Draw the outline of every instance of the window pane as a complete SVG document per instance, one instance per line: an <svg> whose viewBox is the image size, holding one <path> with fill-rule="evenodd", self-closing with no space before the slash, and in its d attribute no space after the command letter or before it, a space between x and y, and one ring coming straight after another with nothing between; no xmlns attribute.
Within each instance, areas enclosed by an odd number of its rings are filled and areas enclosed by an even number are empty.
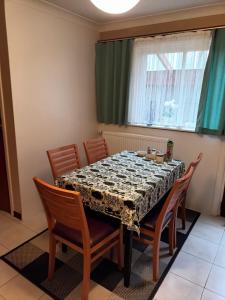
<svg viewBox="0 0 225 300"><path fill-rule="evenodd" d="M173 69L182 69L183 53L181 52L177 53L166 53L164 54L170 64Z"/></svg>
<svg viewBox="0 0 225 300"><path fill-rule="evenodd" d="M186 60L185 69L204 69L207 60L208 54L209 51L189 51L191 52L187 52L187 56Z"/></svg>
<svg viewBox="0 0 225 300"><path fill-rule="evenodd" d="M152 71L165 70L165 68L158 57L156 56L158 55L151 54L149 55L147 55L147 71Z"/></svg>
<svg viewBox="0 0 225 300"><path fill-rule="evenodd" d="M199 101L204 71L208 55L208 52L211 40L211 32L196 32L198 33L179 34L153 39L137 39L135 42L131 77L130 94L128 121L133 124L143 124L178 128L195 129ZM164 51L168 48L168 52Z"/></svg>

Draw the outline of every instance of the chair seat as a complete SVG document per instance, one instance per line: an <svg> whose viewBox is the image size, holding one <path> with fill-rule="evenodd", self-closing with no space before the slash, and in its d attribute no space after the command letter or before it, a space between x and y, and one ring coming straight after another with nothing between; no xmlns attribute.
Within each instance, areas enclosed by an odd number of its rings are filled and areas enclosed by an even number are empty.
<svg viewBox="0 0 225 300"><path fill-rule="evenodd" d="M160 201L149 213L144 219L142 225L141 223L141 227L143 227L147 229L149 229L153 231L155 230L157 220L161 211L163 207L164 203L163 201ZM173 216L173 212L171 211L169 212L168 212L164 220L163 227L164 229L164 227L172 217Z"/></svg>
<svg viewBox="0 0 225 300"><path fill-rule="evenodd" d="M89 229L90 235L90 246L92 247L112 233L117 229L113 224L101 220L87 215L87 221ZM81 232L68 227L60 223L56 223L56 224L53 230L53 233L75 244L80 247L83 245Z"/></svg>

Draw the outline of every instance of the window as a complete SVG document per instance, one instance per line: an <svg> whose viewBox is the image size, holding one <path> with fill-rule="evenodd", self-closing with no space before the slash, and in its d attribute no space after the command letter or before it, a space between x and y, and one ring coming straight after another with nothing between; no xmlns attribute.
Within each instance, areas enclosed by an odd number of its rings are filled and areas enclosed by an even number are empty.
<svg viewBox="0 0 225 300"><path fill-rule="evenodd" d="M211 40L211 33L208 31L197 32L177 34L135 40L132 66L128 118L128 122L132 124L140 124L183 129L194 130L195 128L199 102L203 77Z"/></svg>

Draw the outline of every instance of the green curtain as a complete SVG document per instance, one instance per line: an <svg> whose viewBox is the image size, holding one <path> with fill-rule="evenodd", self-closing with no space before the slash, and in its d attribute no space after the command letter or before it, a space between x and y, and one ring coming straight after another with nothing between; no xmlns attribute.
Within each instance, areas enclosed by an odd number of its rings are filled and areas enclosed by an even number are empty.
<svg viewBox="0 0 225 300"><path fill-rule="evenodd" d="M219 135L225 135L225 29L218 29L214 31L208 59L204 75L202 88L199 107L197 120L196 131L200 133Z"/></svg>
<svg viewBox="0 0 225 300"><path fill-rule="evenodd" d="M132 50L133 46L133 39L127 39L123 40L104 42L98 42L96 45L96 87L97 109L97 118L99 122L123 125L127 123L127 119L130 75Z"/></svg>

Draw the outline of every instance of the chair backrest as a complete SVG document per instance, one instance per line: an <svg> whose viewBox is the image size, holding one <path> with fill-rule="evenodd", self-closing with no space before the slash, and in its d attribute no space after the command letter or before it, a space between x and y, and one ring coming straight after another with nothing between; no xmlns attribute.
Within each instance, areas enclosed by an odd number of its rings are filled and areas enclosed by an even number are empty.
<svg viewBox="0 0 225 300"><path fill-rule="evenodd" d="M68 227L76 230L81 231L83 238L84 243L90 239L88 226L87 221L85 214L81 197L79 192L71 191L59 188L51 185L36 177L34 177L33 180L36 186L43 204L47 218L49 231L54 228L55 223L60 223Z"/></svg>
<svg viewBox="0 0 225 300"><path fill-rule="evenodd" d="M101 138L96 138L88 140L87 141L83 143L84 147L88 162L90 164L94 163L98 161L107 157L108 155L108 148L106 142L104 138L100 137Z"/></svg>
<svg viewBox="0 0 225 300"><path fill-rule="evenodd" d="M196 160L191 162L185 173L186 175L189 171L190 167L193 167L194 168L194 172L195 171L198 165L202 159L203 155L203 153L199 153L199 154Z"/></svg>
<svg viewBox="0 0 225 300"><path fill-rule="evenodd" d="M177 208L180 198L182 194L187 188L192 177L194 170L195 169L191 166L188 173L185 173L184 176L179 179L177 179L172 188L163 206L156 223L156 227L158 227L161 229L164 223L165 217L166 219L167 214L173 211L174 213Z"/></svg>
<svg viewBox="0 0 225 300"><path fill-rule="evenodd" d="M191 162L187 169L185 173L186 174L188 173L191 167L193 167L194 171L193 169L193 174L191 175L193 175L198 165L202 159L203 155L203 153L199 153L199 154L196 160ZM186 191L184 192L187 192L190 182L189 180L189 183L187 187L186 186Z"/></svg>
<svg viewBox="0 0 225 300"><path fill-rule="evenodd" d="M80 168L80 163L79 154L78 150L77 145L73 144L72 145L68 145L49 150L47 152L52 172L54 179L55 179L59 176L64 174L75 169Z"/></svg>

